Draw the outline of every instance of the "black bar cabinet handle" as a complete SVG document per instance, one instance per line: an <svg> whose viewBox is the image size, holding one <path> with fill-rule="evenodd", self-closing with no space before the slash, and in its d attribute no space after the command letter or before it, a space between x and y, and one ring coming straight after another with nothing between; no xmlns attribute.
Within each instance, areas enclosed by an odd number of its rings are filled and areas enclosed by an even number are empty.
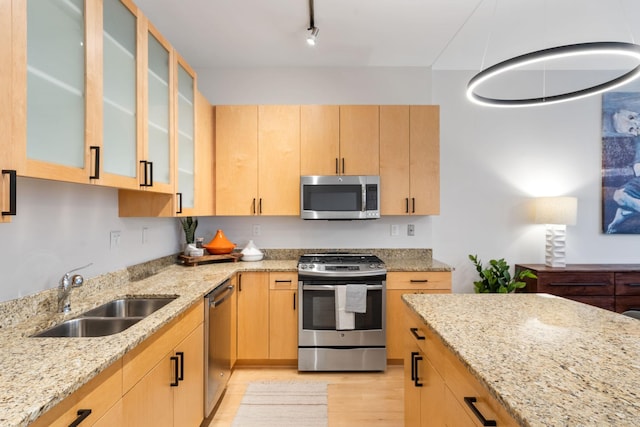
<svg viewBox="0 0 640 427"><path fill-rule="evenodd" d="M183 213L182 212L183 205L182 202L183 201L182 197L182 193L180 192L176 193L176 194L178 198L178 209L176 213L179 214Z"/></svg>
<svg viewBox="0 0 640 427"><path fill-rule="evenodd" d="M336 175L339 174L339 159L337 158L335 158L335 171Z"/></svg>
<svg viewBox="0 0 640 427"><path fill-rule="evenodd" d="M259 205L258 213L261 214L262 214L262 198L259 199L259 203L258 207Z"/></svg>
<svg viewBox="0 0 640 427"><path fill-rule="evenodd" d="M405 198L405 213L409 213L409 198Z"/></svg>
<svg viewBox="0 0 640 427"><path fill-rule="evenodd" d="M342 161L342 174L345 174L346 173L345 168L345 159L343 156Z"/></svg>
<svg viewBox="0 0 640 427"><path fill-rule="evenodd" d="M255 214L256 214L256 200L257 199L253 198L252 205L252 213Z"/></svg>
<svg viewBox="0 0 640 427"><path fill-rule="evenodd" d="M180 381L184 380L184 352L176 352L176 355L179 357L180 361L180 373L177 379Z"/></svg>
<svg viewBox="0 0 640 427"><path fill-rule="evenodd" d="M412 213L415 213L415 198L412 198Z"/></svg>
<svg viewBox="0 0 640 427"><path fill-rule="evenodd" d="M2 170L2 175L8 174L10 179L9 205L9 211L2 211L2 216L8 215L11 216L16 216L16 201L17 185L16 187L17 179L17 174L16 170Z"/></svg>
<svg viewBox="0 0 640 427"><path fill-rule="evenodd" d="M292 280L288 279L290 280L281 280L277 279L276 278L275 283L292 283Z"/></svg>
<svg viewBox="0 0 640 427"><path fill-rule="evenodd" d="M424 339L427 337L418 335L417 330L418 332L418 328L410 328L410 331L414 337L418 340L426 340Z"/></svg>
<svg viewBox="0 0 640 427"><path fill-rule="evenodd" d="M296 292L294 292L293 295L293 309L295 312L296 308Z"/></svg>
<svg viewBox="0 0 640 427"><path fill-rule="evenodd" d="M494 420L489 420L484 417L474 404L478 400L474 397L464 397L464 401L474 414L480 421L483 426L497 426L497 422Z"/></svg>
<svg viewBox="0 0 640 427"><path fill-rule="evenodd" d="M415 381L416 376L415 373L415 362L414 360L417 355L419 355L419 352L411 352L411 381Z"/></svg>
<svg viewBox="0 0 640 427"><path fill-rule="evenodd" d="M142 187L147 187L148 185L148 172L147 163L149 163L145 160L141 160L140 163L143 167L143 182L139 185Z"/></svg>
<svg viewBox="0 0 640 427"><path fill-rule="evenodd" d="M75 427L77 426L92 413L92 409L79 409L77 412L77 417L70 425L69 423L69 427Z"/></svg>
<svg viewBox="0 0 640 427"><path fill-rule="evenodd" d="M423 384L419 382L419 375L418 362L424 359L422 358L424 357L416 355L414 358L415 368L415 373L414 386L417 387L423 387Z"/></svg>
<svg viewBox="0 0 640 427"><path fill-rule="evenodd" d="M153 162L149 161L147 162L149 169L149 182L148 186L151 187L153 186Z"/></svg>
<svg viewBox="0 0 640 427"><path fill-rule="evenodd" d="M411 278L410 283L427 283L428 281L428 279L412 279Z"/></svg>
<svg viewBox="0 0 640 427"><path fill-rule="evenodd" d="M175 362L174 369L174 376L175 380L169 384L171 387L175 387L179 385L179 368L178 357L176 356L171 356L170 359L171 361Z"/></svg>
<svg viewBox="0 0 640 427"><path fill-rule="evenodd" d="M91 179L100 179L100 146L90 146L90 150L91 150L95 152L94 163L94 174L89 177Z"/></svg>
<svg viewBox="0 0 640 427"><path fill-rule="evenodd" d="M241 292L242 291L241 286L242 274L238 274L238 292Z"/></svg>

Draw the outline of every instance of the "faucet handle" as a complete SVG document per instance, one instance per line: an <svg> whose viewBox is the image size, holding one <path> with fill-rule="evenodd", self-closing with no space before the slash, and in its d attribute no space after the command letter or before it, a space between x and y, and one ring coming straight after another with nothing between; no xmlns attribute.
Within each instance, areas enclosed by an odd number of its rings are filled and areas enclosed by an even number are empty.
<svg viewBox="0 0 640 427"><path fill-rule="evenodd" d="M82 275L76 274L71 277L71 281L70 285L73 287L77 287L81 286L84 282L84 279Z"/></svg>

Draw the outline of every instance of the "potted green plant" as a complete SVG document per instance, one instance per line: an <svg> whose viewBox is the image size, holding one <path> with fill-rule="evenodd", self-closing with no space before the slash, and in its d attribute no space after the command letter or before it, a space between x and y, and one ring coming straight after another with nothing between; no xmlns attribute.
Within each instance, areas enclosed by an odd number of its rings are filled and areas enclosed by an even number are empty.
<svg viewBox="0 0 640 427"><path fill-rule="evenodd" d="M475 281L474 286L476 293L511 293L526 286L526 282L522 281L526 278L534 278L538 277L528 269L522 270L513 278L509 272L510 267L504 259L493 259L489 261L489 265L485 268L476 255L468 255L474 265L479 275L481 280Z"/></svg>
<svg viewBox="0 0 640 427"><path fill-rule="evenodd" d="M185 235L186 243L189 244L193 244L195 241L195 232L198 225L198 219L190 216L185 217L180 219Z"/></svg>

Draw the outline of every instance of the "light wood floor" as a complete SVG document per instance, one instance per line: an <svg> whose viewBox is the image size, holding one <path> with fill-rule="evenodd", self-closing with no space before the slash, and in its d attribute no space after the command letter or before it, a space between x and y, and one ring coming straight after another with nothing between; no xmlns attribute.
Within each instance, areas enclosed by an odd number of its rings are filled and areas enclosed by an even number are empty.
<svg viewBox="0 0 640 427"><path fill-rule="evenodd" d="M203 427L227 427L231 425L247 385L250 381L271 380L291 380L295 379L304 381L317 380L328 382L328 413L329 427L356 426L389 426L397 427L403 425L403 373L402 366L389 366L385 373L335 373L313 372L299 373L296 368L237 368L230 377L226 392L222 400L209 423L205 420Z"/></svg>

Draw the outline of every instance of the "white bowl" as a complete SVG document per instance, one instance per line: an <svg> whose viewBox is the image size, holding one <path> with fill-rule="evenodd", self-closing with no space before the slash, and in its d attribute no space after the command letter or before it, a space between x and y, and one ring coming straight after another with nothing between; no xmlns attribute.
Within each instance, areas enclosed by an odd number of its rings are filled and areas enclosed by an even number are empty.
<svg viewBox="0 0 640 427"><path fill-rule="evenodd" d="M241 259L243 261L259 261L263 259L264 255L265 254L259 253L261 254L250 255L244 254Z"/></svg>

